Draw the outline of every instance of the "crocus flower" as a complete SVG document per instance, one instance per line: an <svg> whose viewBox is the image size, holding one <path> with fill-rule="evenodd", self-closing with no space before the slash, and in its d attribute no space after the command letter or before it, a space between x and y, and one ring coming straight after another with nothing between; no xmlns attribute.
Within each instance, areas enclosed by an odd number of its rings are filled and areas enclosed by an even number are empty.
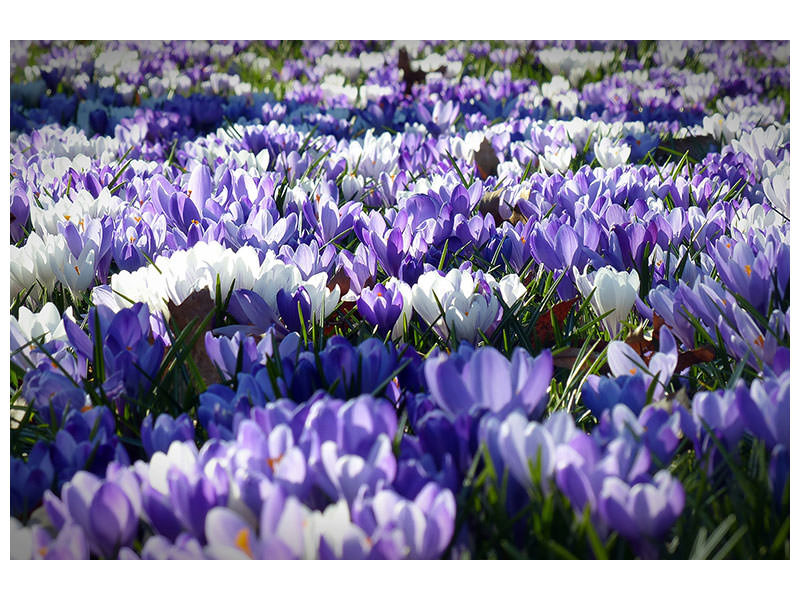
<svg viewBox="0 0 800 600"><path fill-rule="evenodd" d="M402 335L404 326L403 319L409 325L412 311L411 288L405 282L395 279L391 279L387 286L378 283L374 288L363 288L357 302L358 309L367 322L378 327L378 331L384 336L391 329L393 338L398 338Z"/></svg>
<svg viewBox="0 0 800 600"><path fill-rule="evenodd" d="M626 144L614 144L609 137L604 137L594 144L593 148L596 159L602 168L609 169L626 164L631 152L631 147Z"/></svg>
<svg viewBox="0 0 800 600"><path fill-rule="evenodd" d="M598 417L606 410L620 403L627 405L632 411L638 414L644 406L647 398L647 387L644 378L631 375L623 375L612 378L589 375L582 389L582 403Z"/></svg>
<svg viewBox="0 0 800 600"><path fill-rule="evenodd" d="M530 422L519 413L511 413L500 425L498 432L498 449L504 463L508 468L512 476L520 483L526 486L533 485L532 469L538 467L538 473L543 486L547 486L547 481L552 477L555 466L555 446L550 433L545 426L535 422Z"/></svg>
<svg viewBox="0 0 800 600"><path fill-rule="evenodd" d="M673 337L668 328L662 327L660 331L659 342L659 351L652 354L649 358L649 362L645 365L644 360L631 346L624 342L613 340L609 343L607 352L608 364L614 376L634 375L639 375L644 378L646 389L649 389L651 383L654 378L659 379L654 388L653 399L660 399L663 395L666 387L671 379L677 365L678 357L677 348Z"/></svg>
<svg viewBox="0 0 800 600"><path fill-rule="evenodd" d="M141 427L142 444L148 457L152 457L155 452L167 452L173 441L190 441L194 439L194 427L188 415L182 414L176 419L165 413L159 414L154 423L152 412L144 418Z"/></svg>
<svg viewBox="0 0 800 600"><path fill-rule="evenodd" d="M758 380L754 380L749 389L740 381L736 388L736 406L746 429L766 443L768 450L779 444L789 448L789 379L787 370L778 380L762 382Z"/></svg>
<svg viewBox="0 0 800 600"><path fill-rule="evenodd" d="M26 461L11 456L11 514L22 517L30 513L32 509L36 507L41 500L43 493L52 486L54 477L54 470L47 444L38 440L31 450Z"/></svg>
<svg viewBox="0 0 800 600"><path fill-rule="evenodd" d="M594 291L591 300L591 304L597 316L607 315L602 320L612 338L620 332L622 320L626 318L632 307L639 290L639 277L637 272L618 272L613 267L607 266L599 269L592 275L587 274L586 268L582 274L573 267L573 273L576 285L583 296L587 298Z"/></svg>
<svg viewBox="0 0 800 600"><path fill-rule="evenodd" d="M630 486L620 478L611 476L604 480L598 499L600 512L606 522L624 537L632 541L657 540L666 533L684 509L685 496L682 484L666 471L659 471L653 478L653 483L640 483Z"/></svg>
<svg viewBox="0 0 800 600"><path fill-rule="evenodd" d="M129 497L128 493L138 493L138 484L111 480L104 481L85 471L80 471L63 488L61 497L69 512L70 518L82 528L87 537L93 554L100 557L115 557L118 549L131 543L135 534L138 523L137 507L141 508L135 498Z"/></svg>
<svg viewBox="0 0 800 600"><path fill-rule="evenodd" d="M515 350L510 361L492 347L481 347L472 354L471 358L460 366L458 358L450 358L444 354L439 354L428 359L424 367L425 376L432 399L437 406L452 416L468 413L477 408L485 408L502 417L514 411L538 418L546 407L547 391L552 375L552 357L547 349L534 359L522 347Z"/></svg>
<svg viewBox="0 0 800 600"><path fill-rule="evenodd" d="M90 556L88 543L81 527L74 524L69 524L60 529L54 539L44 527L37 525L29 527L22 527L18 520L11 518L11 559L26 560L34 559L57 560L88 560Z"/></svg>
<svg viewBox="0 0 800 600"><path fill-rule="evenodd" d="M412 301L414 309L428 325L432 325L439 335L446 339L452 334L458 340L475 341L479 330L487 334L495 323L499 309L499 303L493 294L486 295L477 290L477 283L469 272L453 269L444 277L434 270L420 276L418 281L412 288Z"/></svg>

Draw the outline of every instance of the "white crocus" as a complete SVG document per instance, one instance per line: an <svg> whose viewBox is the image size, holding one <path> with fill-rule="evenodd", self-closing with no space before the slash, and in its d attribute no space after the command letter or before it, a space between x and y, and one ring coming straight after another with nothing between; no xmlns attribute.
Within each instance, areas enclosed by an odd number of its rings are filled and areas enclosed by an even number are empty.
<svg viewBox="0 0 800 600"><path fill-rule="evenodd" d="M755 163L756 170L760 173L767 161L773 158L786 139L786 132L783 128L776 125L772 125L767 128L755 128L750 132L741 135L738 140L732 140L731 144L735 152L743 152L752 157Z"/></svg>
<svg viewBox="0 0 800 600"><path fill-rule="evenodd" d="M11 317L11 327L17 329L24 340L29 341L43 337L45 343L55 340L67 341L67 338L61 315L53 303L47 302L37 314L22 305L19 309L19 318ZM65 316L74 321L71 305L65 312Z"/></svg>
<svg viewBox="0 0 800 600"><path fill-rule="evenodd" d="M781 225L786 222L783 217L776 211L769 208L765 209L763 204L754 204L746 210L740 209L734 213L731 222L731 230L737 230L746 236L750 235L764 243L766 240L765 234L767 230L775 226Z"/></svg>
<svg viewBox="0 0 800 600"><path fill-rule="evenodd" d="M505 276L499 281L498 286L502 299L506 306L511 307L518 300L524 296L526 292L526 288L520 280L519 276L515 273L512 273Z"/></svg>
<svg viewBox="0 0 800 600"><path fill-rule="evenodd" d="M620 272L609 265L601 268L592 274L581 273L573 266L573 273L576 284L581 294L586 298L594 291L590 302L595 313L599 316L612 311L602 320L611 337L617 336L621 328L621 323L627 316L633 306L639 290L639 277L637 271L627 272Z"/></svg>
<svg viewBox="0 0 800 600"><path fill-rule="evenodd" d="M387 288L392 287L401 294L403 301L403 306L402 311L393 327L391 335L393 340L397 340L402 337L404 330L404 320L409 327L413 313L412 302L412 289L409 284L401 280L391 277L385 284Z"/></svg>
<svg viewBox="0 0 800 600"><path fill-rule="evenodd" d="M79 293L89 289L95 277L96 259L96 249L91 245L87 244L83 248L79 256L75 257L71 252L67 251L64 257L63 263L58 263L61 267L56 275L60 283L66 286L72 295L77 297Z"/></svg>
<svg viewBox="0 0 800 600"><path fill-rule="evenodd" d="M475 341L479 331L486 333L494 323L500 308L497 298L493 295L487 299L484 295L476 291L477 282L469 272L453 269L444 277L435 270L422 275L412 289L412 302L414 309L428 325L432 325L434 330L443 338L447 339L452 333L457 340Z"/></svg>
<svg viewBox="0 0 800 600"><path fill-rule="evenodd" d="M762 184L765 195L773 207L782 213L785 217L789 218L790 203L789 186L790 176L789 161L782 162L776 169L770 160L764 166L765 175L762 180Z"/></svg>
<svg viewBox="0 0 800 600"><path fill-rule="evenodd" d="M25 291L36 282L37 278L36 265L36 261L30 248L24 247L20 248L13 245L10 246L10 294L12 299L20 293Z"/></svg>
<svg viewBox="0 0 800 600"><path fill-rule="evenodd" d="M550 147L546 148L544 154L538 156L539 164L549 173L563 173L567 171L572 160L576 154L575 146L571 145L567 147L559 147L555 149Z"/></svg>
<svg viewBox="0 0 800 600"><path fill-rule="evenodd" d="M307 280L301 283L308 294L311 302L311 309L314 315L314 320L318 325L322 325L325 318L335 310L338 304L340 296L340 290L337 284L332 291L327 286L328 278L326 272L321 272L314 275Z"/></svg>
<svg viewBox="0 0 800 600"><path fill-rule="evenodd" d="M199 242L189 249L177 251L168 257L160 256L155 260L155 266L145 266L131 273L125 271L112 275L111 288L114 292L135 302L146 302L153 311L158 311L169 317L168 302L179 305L194 292L207 290L213 300L216 296L217 278L220 282L220 291L225 297L230 289L249 289L259 294L270 308L277 312L277 292L282 289L293 294L302 284L309 294L316 321L320 324L338 305L340 294L338 286L331 290L327 288L327 273L320 273L304 281L298 268L294 265L288 265L276 257L274 251L268 251L263 262L259 262L257 252L252 247L243 247L235 252L216 242ZM114 300L121 306L126 306L129 302Z"/></svg>
<svg viewBox="0 0 800 600"><path fill-rule="evenodd" d="M614 144L609 138L605 137L595 143L593 147L595 156L602 168L609 169L626 164L630 155L631 150L630 146L624 143Z"/></svg>

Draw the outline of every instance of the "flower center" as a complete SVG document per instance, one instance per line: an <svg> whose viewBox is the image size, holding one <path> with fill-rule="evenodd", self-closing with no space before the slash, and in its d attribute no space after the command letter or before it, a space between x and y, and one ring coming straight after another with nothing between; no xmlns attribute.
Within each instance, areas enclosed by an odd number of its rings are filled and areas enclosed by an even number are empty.
<svg viewBox="0 0 800 600"><path fill-rule="evenodd" d="M274 471L278 464L280 463L284 456L284 454L280 454L277 458L268 458L266 459L267 463L272 470Z"/></svg>

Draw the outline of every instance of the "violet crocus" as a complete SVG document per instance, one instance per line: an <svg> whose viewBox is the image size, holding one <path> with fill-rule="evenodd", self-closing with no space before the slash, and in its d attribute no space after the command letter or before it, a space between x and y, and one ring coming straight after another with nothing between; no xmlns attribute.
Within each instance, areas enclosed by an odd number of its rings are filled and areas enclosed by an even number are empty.
<svg viewBox="0 0 800 600"><path fill-rule="evenodd" d="M474 409L485 408L501 417L517 410L538 419L544 411L553 367L551 354L547 349L534 359L522 347L515 350L510 361L492 347L481 347L459 368L458 361L439 354L427 360L424 367L425 376L433 402L447 414L453 416L470 413Z"/></svg>
<svg viewBox="0 0 800 600"><path fill-rule="evenodd" d="M540 485L546 488L554 472L555 464L555 445L548 429L543 425L536 422L530 422L521 413L511 413L500 424L497 434L497 445L502 462L508 469L511 475L523 486L528 487L534 483L533 476L535 472L540 479Z"/></svg>
<svg viewBox="0 0 800 600"><path fill-rule="evenodd" d="M155 452L167 452L172 441L194 441L194 426L188 414L181 414L177 419L165 413L160 414L154 421L152 412L143 419L140 431L143 447L148 457L152 457Z"/></svg>
<svg viewBox="0 0 800 600"><path fill-rule="evenodd" d="M455 524L455 498L450 490L440 488L436 483L428 483L415 497L413 501L403 498L390 489L379 490L373 497L359 498L353 505L353 521L361 527L374 540L375 554L379 557L393 559L431 559L439 557L449 544L454 532Z"/></svg>
<svg viewBox="0 0 800 600"><path fill-rule="evenodd" d="M607 355L609 368L615 376L629 375L642 377L648 391L653 380L658 379L654 386L653 399L659 399L663 396L677 365L678 355L676 344L673 337L668 328L662 326L659 337L659 351L652 354L646 366L642 357L628 343L617 341L611 341L608 346Z"/></svg>
<svg viewBox="0 0 800 600"><path fill-rule="evenodd" d="M752 304L762 315L766 316L772 287L772 267L764 254L755 255L753 251L745 241L737 241L722 235L714 244L709 243L709 253L713 258L723 283L731 290L739 294Z"/></svg>
<svg viewBox="0 0 800 600"><path fill-rule="evenodd" d="M309 331L312 318L312 313L311 298L305 286L300 285L292 294L281 288L278 290L276 300L280 316L288 329L295 332Z"/></svg>
<svg viewBox="0 0 800 600"><path fill-rule="evenodd" d="M666 534L683 510L685 499L685 494L681 483L666 471L659 471L653 478L652 483L640 483L630 486L618 477L608 477L603 481L598 500L600 513L606 523L631 542L656 541Z"/></svg>
<svg viewBox="0 0 800 600"><path fill-rule="evenodd" d="M27 372L23 380L22 391L22 396L32 403L38 417L45 423L55 426L60 426L70 409L80 410L87 402L87 396L83 390L76 386L76 383L60 373L53 372L49 370L36 369Z"/></svg>
<svg viewBox="0 0 800 600"><path fill-rule="evenodd" d="M249 373L258 358L255 338L247 335L243 335L241 331L236 331L232 337L222 335L216 336L211 332L207 332L205 336L205 349L211 361L220 371L226 380L233 378L238 371Z"/></svg>
<svg viewBox="0 0 800 600"><path fill-rule="evenodd" d="M401 337L405 327L409 326L412 313L411 290L407 283L393 278L385 286L379 283L372 288L363 288L357 302L359 312L369 324L377 326L380 336L385 336L390 330L394 339Z"/></svg>
<svg viewBox="0 0 800 600"><path fill-rule="evenodd" d="M53 485L54 477L54 469L51 459L48 445L43 441L38 441L31 450L26 461L12 456L10 472L11 482L11 514L23 517L31 512L39 503L45 490L49 489Z"/></svg>
<svg viewBox="0 0 800 600"><path fill-rule="evenodd" d="M637 415L645 405L647 398L647 388L645 380L641 377L633 375L623 375L613 378L588 375L585 383L581 390L583 403L598 419L602 413L620 402L626 405Z"/></svg>
<svg viewBox="0 0 800 600"><path fill-rule="evenodd" d="M89 472L79 471L63 488L61 498L68 512L68 517L81 527L86 535L92 552L95 556L112 558L116 556L118 549L132 543L138 524L138 512L141 508L140 501L132 494L138 494L138 484L128 480L133 475L117 480L102 480Z"/></svg>
<svg viewBox="0 0 800 600"><path fill-rule="evenodd" d="M89 546L82 528L75 524L69 524L59 529L55 538L42 526L35 524L30 527L22 527L19 522L12 518L11 523L11 535L10 558L16 560L42 559L47 560L86 560L90 559Z"/></svg>
<svg viewBox="0 0 800 600"><path fill-rule="evenodd" d="M746 430L765 442L767 448L771 450L778 445L789 448L789 383L788 370L780 378L773 380L760 381L755 379L749 389L742 381L735 387L735 403Z"/></svg>

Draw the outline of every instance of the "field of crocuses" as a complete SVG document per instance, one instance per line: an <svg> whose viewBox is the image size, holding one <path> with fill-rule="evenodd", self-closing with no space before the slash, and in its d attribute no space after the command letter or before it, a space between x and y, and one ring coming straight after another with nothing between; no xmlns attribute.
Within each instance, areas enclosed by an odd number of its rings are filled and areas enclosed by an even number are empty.
<svg viewBox="0 0 800 600"><path fill-rule="evenodd" d="M789 42L11 42L10 229L10 556L20 559L381 558L789 558Z"/></svg>

